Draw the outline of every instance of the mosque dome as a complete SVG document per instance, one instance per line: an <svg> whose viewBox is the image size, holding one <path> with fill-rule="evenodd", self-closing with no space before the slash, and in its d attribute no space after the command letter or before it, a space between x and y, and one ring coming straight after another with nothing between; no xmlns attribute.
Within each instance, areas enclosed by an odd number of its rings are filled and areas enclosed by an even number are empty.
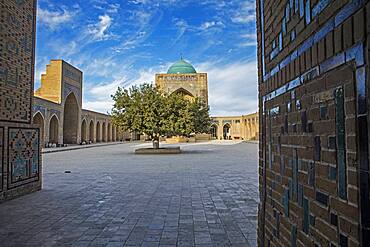
<svg viewBox="0 0 370 247"><path fill-rule="evenodd" d="M197 73L195 69L192 65L181 58L182 59L175 63L168 69L167 74L190 74Z"/></svg>

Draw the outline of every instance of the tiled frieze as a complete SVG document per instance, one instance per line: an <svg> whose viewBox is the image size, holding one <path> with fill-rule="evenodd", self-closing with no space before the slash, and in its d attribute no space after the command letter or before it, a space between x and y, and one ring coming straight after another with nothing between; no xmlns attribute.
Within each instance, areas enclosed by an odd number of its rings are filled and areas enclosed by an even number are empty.
<svg viewBox="0 0 370 247"><path fill-rule="evenodd" d="M8 182L8 188L12 188L28 183L39 180L39 176L40 150L40 136L39 129L25 128L9 128L8 137Z"/></svg>
<svg viewBox="0 0 370 247"><path fill-rule="evenodd" d="M296 0L282 1L258 0L257 9L259 36L259 84L260 106L260 183L259 228L258 233L260 246L359 246L370 242L369 158L368 145L368 111L367 58L368 44L367 35L370 31L366 21L370 14L370 6L367 1L359 0L340 1L336 0Z"/></svg>

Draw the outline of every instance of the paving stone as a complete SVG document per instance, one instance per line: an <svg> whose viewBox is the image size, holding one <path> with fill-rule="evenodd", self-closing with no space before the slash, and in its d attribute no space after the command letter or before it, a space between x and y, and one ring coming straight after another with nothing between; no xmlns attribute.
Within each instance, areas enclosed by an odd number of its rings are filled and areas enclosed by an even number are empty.
<svg viewBox="0 0 370 247"><path fill-rule="evenodd" d="M210 246L256 246L257 213L258 197L257 153L258 148L257 144L240 143L233 145L213 145L209 144L183 145L184 154L174 156L135 156L132 152L134 148L133 144L128 144L45 154L43 161L44 165L43 190L30 195L0 204L0 236L1 246L24 246L26 242L31 246L161 246L205 247ZM71 174L65 174L64 170L72 170Z"/></svg>

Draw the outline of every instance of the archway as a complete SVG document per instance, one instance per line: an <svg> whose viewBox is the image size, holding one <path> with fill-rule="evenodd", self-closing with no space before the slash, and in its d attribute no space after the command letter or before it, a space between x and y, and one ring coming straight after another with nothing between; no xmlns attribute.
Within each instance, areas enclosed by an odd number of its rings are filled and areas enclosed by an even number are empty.
<svg viewBox="0 0 370 247"><path fill-rule="evenodd" d="M79 121L79 109L76 97L72 92L67 98L64 105L64 109L63 128L63 143L66 144L76 144L77 142L78 131Z"/></svg>
<svg viewBox="0 0 370 247"><path fill-rule="evenodd" d="M59 122L56 116L54 114L50 120L49 127L49 143L56 144L58 144L59 134Z"/></svg>
<svg viewBox="0 0 370 247"><path fill-rule="evenodd" d="M230 128L231 129L230 123L229 125L228 123L224 125L223 130L223 138L226 140L232 139L231 138Z"/></svg>
<svg viewBox="0 0 370 247"><path fill-rule="evenodd" d="M112 128L111 123L108 123L108 131L107 129L108 133L108 141L111 142L112 140Z"/></svg>
<svg viewBox="0 0 370 247"><path fill-rule="evenodd" d="M97 122L96 127L96 142L100 142L101 140L101 134L100 130L101 126L100 128L100 122Z"/></svg>
<svg viewBox="0 0 370 247"><path fill-rule="evenodd" d="M182 95L184 98L192 102L193 100L194 102L195 98L193 94L192 94L187 90L183 88L180 88L178 89L172 93L176 94L174 93Z"/></svg>
<svg viewBox="0 0 370 247"><path fill-rule="evenodd" d="M44 141L44 118L40 112L38 112L34 115L33 119L33 123L39 126L40 128L40 140L43 145Z"/></svg>
<svg viewBox="0 0 370 247"><path fill-rule="evenodd" d="M87 126L85 118L82 122L81 127L81 142L86 142L87 140Z"/></svg>
<svg viewBox="0 0 370 247"><path fill-rule="evenodd" d="M106 124L107 123L103 122L102 127L102 141L104 142L108 141L106 139L106 132L107 132L106 128Z"/></svg>
<svg viewBox="0 0 370 247"><path fill-rule="evenodd" d="M219 137L217 136L218 130L218 126L215 124L214 123L211 127L211 131L212 137L213 138L217 139Z"/></svg>
<svg viewBox="0 0 370 247"><path fill-rule="evenodd" d="M89 126L89 141L94 142L94 124L93 120L91 120Z"/></svg>

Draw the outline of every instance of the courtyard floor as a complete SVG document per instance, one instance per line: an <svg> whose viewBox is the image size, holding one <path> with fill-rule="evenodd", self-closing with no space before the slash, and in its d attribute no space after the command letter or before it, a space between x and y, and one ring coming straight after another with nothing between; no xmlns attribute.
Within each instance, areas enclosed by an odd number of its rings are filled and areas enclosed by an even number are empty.
<svg viewBox="0 0 370 247"><path fill-rule="evenodd" d="M151 156L140 156L132 154L136 144L131 143L46 154L43 155L43 190L17 199L0 204L0 246L164 246L256 246L258 191L257 159L258 145L250 143L220 142L182 145L184 153L179 155Z"/></svg>

